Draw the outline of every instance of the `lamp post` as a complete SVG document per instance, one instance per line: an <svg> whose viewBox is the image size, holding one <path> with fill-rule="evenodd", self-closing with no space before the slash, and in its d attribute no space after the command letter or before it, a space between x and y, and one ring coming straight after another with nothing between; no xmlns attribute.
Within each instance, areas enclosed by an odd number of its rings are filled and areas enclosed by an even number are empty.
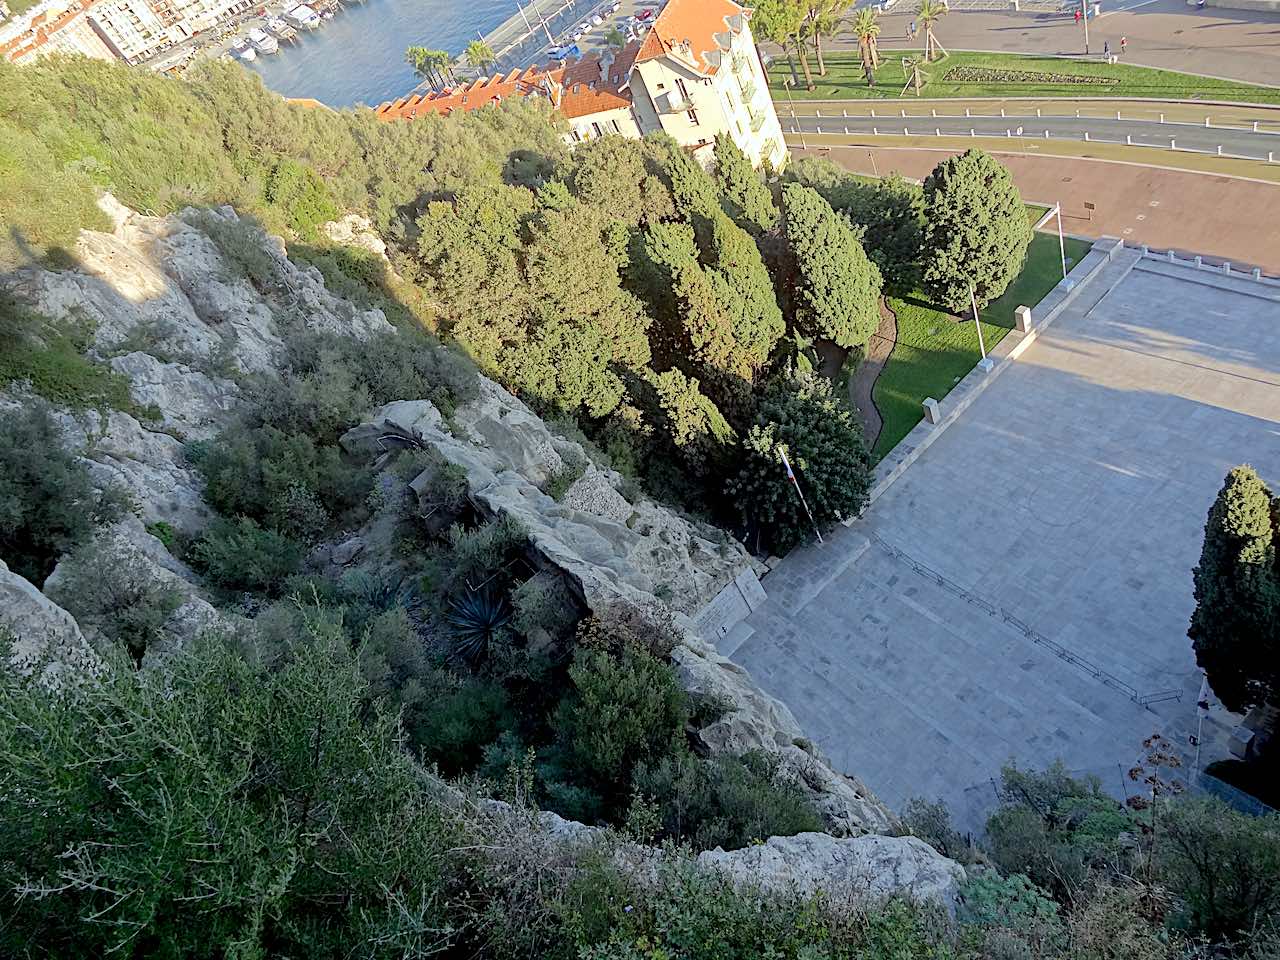
<svg viewBox="0 0 1280 960"><path fill-rule="evenodd" d="M1088 13L1086 4L1088 0L1081 0L1082 21L1084 30L1084 50L1086 57L1089 53Z"/></svg>
<svg viewBox="0 0 1280 960"><path fill-rule="evenodd" d="M981 329L978 310L973 286L970 283L969 288L974 320L980 347L981 357L980 364L985 365L987 358L983 335Z"/></svg>
<svg viewBox="0 0 1280 960"><path fill-rule="evenodd" d="M1056 217L1060 243L1060 254L1062 267L1063 279L1067 279L1067 267L1065 255L1065 244L1063 232L1061 207L1060 201L1055 204L1054 212Z"/></svg>
<svg viewBox="0 0 1280 960"><path fill-rule="evenodd" d="M790 112L792 120L795 121L797 131L800 136L802 149L807 149L807 145L802 127L795 114L793 97L791 91L791 82L789 78L783 78L783 84L784 88L787 92Z"/></svg>

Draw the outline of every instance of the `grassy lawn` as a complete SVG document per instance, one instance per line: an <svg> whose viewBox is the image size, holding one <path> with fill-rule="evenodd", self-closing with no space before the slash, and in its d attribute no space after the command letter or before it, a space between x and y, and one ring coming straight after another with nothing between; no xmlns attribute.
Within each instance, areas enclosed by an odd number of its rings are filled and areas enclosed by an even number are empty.
<svg viewBox="0 0 1280 960"><path fill-rule="evenodd" d="M1065 58L992 53L958 52L925 68L928 79L921 91L923 97L1123 97L1280 103L1280 88L1250 85L1234 81L1209 79L1158 69ZM814 72L815 90L804 90L803 81L789 92L795 99L897 99L907 80L898 50L885 57L876 75L877 87L867 87L857 52L840 51L826 55L827 75L819 78ZM1082 78L1079 82L1051 81L1046 77L962 80L947 73L961 69L1016 71ZM778 57L770 67L770 88L779 106L785 103L788 93L782 83L791 77L786 58ZM1113 82L1096 82L1086 78L1103 78ZM908 94L901 99L908 104L914 95Z"/></svg>
<svg viewBox="0 0 1280 960"><path fill-rule="evenodd" d="M903 299L889 297L889 304L898 317L898 341L874 388L873 398L885 422L873 452L877 460L885 456L922 418L922 400L931 396L939 401L973 368L980 356L975 325L934 308L919 294ZM1057 236L1041 232L1033 238L1024 269L1003 296L982 311L982 332L988 352L1014 327L1013 311L1019 305L1035 306L1061 279L1061 263ZM1089 242L1066 238L1068 270L1088 252ZM1029 208L1028 215L1040 215Z"/></svg>

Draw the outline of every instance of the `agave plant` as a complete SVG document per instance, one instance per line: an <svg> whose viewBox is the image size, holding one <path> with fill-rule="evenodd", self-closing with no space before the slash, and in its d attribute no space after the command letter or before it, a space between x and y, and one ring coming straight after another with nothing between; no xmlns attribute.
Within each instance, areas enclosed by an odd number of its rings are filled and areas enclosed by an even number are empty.
<svg viewBox="0 0 1280 960"><path fill-rule="evenodd" d="M452 635L452 652L454 656L472 662L479 660L486 653L491 641L511 621L511 610L505 598L487 589L475 592L467 591L458 597L450 598L443 618L450 628Z"/></svg>

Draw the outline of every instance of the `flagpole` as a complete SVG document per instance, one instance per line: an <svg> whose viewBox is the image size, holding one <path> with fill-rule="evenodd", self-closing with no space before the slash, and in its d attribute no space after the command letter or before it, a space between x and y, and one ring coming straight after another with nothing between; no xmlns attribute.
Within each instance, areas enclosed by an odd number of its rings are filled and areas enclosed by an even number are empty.
<svg viewBox="0 0 1280 960"><path fill-rule="evenodd" d="M820 544L824 543L822 536L804 497L785 451L782 447L778 447L779 453L788 477L791 481L798 495L804 509L809 519Z"/></svg>

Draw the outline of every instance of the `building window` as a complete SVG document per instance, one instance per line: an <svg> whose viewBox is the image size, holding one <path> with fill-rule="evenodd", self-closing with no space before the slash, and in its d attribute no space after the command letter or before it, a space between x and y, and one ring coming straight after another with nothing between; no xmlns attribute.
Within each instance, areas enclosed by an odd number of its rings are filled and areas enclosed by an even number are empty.
<svg viewBox="0 0 1280 960"><path fill-rule="evenodd" d="M600 127L597 122L592 122L591 125L597 138L603 135Z"/></svg>
<svg viewBox="0 0 1280 960"><path fill-rule="evenodd" d="M685 83L682 78L676 78L676 85L680 95L683 100L688 101L689 97L688 91Z"/></svg>
<svg viewBox="0 0 1280 960"><path fill-rule="evenodd" d="M613 132L617 134L621 134L621 130L617 120L615 119L611 121Z"/></svg>
<svg viewBox="0 0 1280 960"><path fill-rule="evenodd" d="M695 126L699 124L699 122L696 110L690 109L687 114L690 124Z"/></svg>

